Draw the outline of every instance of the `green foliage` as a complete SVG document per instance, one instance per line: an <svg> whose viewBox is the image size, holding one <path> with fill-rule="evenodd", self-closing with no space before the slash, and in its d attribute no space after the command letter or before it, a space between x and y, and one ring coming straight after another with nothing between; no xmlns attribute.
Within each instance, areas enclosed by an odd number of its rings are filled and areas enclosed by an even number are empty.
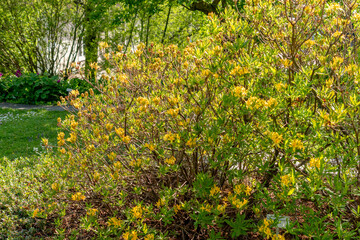
<svg viewBox="0 0 360 240"><path fill-rule="evenodd" d="M91 85L85 81L80 79L75 78L70 80L65 80L61 79L57 76L40 75L33 73L24 73L20 77L12 76L4 76L0 78L0 86L2 89L2 93L0 97L0 101L4 101L8 102L24 104L52 104L58 101L60 96L66 96L68 93L67 89L76 89L82 92L88 90Z"/></svg>
<svg viewBox="0 0 360 240"><path fill-rule="evenodd" d="M0 68L3 73L11 73L20 69L27 72L33 72L48 73L52 76L57 74L58 68L61 61L64 65L63 68L68 68L73 60L75 62L75 55L78 51L83 29L81 24L83 20L81 9L76 1L68 0L42 0L36 1L18 0L0 1Z"/></svg>
<svg viewBox="0 0 360 240"><path fill-rule="evenodd" d="M61 103L73 105L79 111L58 122L64 130L57 135L59 153L44 163L44 201L33 209L33 215L47 217L55 212L47 207L50 202L58 203L57 217L71 219L71 223L56 227L67 238L74 229L81 229L84 236L109 236L113 238L138 239L186 238L191 239L271 238L284 239L285 234L294 237L326 239L331 238L352 238L359 233L357 198L359 194L359 96L359 69L355 38L345 36L358 36L356 5L351 0L339 4L334 2L306 0L287 5L282 2L262 0L247 4L242 12L227 11L219 18L212 14L206 27L208 37L189 44L182 49L174 45L139 45L134 54L125 54L120 50L112 53L103 43L102 48L111 66L102 77L102 82L94 87L100 94L94 94L94 89L82 94L73 90ZM276 235L276 223L266 218L268 214L290 216L290 223ZM78 215L69 215L71 209L78 209ZM93 64L95 74L100 70Z"/></svg>

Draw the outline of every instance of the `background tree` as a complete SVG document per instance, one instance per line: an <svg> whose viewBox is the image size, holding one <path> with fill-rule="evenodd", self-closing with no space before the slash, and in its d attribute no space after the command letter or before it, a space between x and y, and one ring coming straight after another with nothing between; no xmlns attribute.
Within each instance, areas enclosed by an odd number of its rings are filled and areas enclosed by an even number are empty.
<svg viewBox="0 0 360 240"><path fill-rule="evenodd" d="M0 67L3 72L13 72L19 69L32 72L47 73L51 75L56 74L61 59L68 59L63 63L66 69L75 58L80 47L79 37L82 33L83 29L81 24L83 17L83 13L79 5L69 0L41 0L37 1L13 0L0 1Z"/></svg>

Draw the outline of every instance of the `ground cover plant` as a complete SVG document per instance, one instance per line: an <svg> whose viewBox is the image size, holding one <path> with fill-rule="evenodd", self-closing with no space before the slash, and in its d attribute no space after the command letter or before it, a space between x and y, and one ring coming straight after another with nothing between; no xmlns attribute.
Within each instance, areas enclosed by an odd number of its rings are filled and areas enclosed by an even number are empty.
<svg viewBox="0 0 360 240"><path fill-rule="evenodd" d="M352 239L359 235L359 132L359 88L357 40L359 16L356 1L287 0L281 1L256 0L247 2L243 12L228 12L218 17L210 14L206 28L208 37L196 42L190 42L183 50L174 45L140 45L134 54L123 55L121 45L117 52L109 52L104 42L101 46L112 66L103 77L105 82L96 86L97 94L92 90L81 94L74 90L61 103L73 105L79 112L57 122L63 129L57 136L58 155L47 156L36 170L42 185L36 184L32 188L39 201L26 211L35 221L48 221L58 238L137 239L230 239L235 238L264 239ZM267 214L273 214L277 217L285 215L290 217L289 224L276 235L277 220L267 220ZM91 64L95 73L99 70L97 64ZM44 146L50 147L49 141L43 140Z"/></svg>
<svg viewBox="0 0 360 240"><path fill-rule="evenodd" d="M12 159L22 157L29 157L34 155L39 156L40 153L45 151L44 150L42 142L42 138L47 138L49 142L54 144L56 143L57 133L60 130L56 124L58 117L64 118L68 113L64 111L28 110L0 109L0 158L5 157Z"/></svg>

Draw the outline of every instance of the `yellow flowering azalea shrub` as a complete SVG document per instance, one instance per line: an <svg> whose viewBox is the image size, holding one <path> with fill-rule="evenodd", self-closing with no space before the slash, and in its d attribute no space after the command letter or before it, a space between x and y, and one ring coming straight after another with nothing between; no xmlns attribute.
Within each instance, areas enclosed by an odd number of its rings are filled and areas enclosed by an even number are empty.
<svg viewBox="0 0 360 240"><path fill-rule="evenodd" d="M82 209L77 216L71 215L89 235L106 238L141 239L158 239L166 237L174 239L228 239L246 236L250 239L287 239L291 236L317 238L348 238L358 234L359 205L359 116L358 57L357 46L358 24L355 20L356 1L345 0L340 3L318 0L286 0L280 1L256 0L248 1L242 13L227 12L221 17L209 16L208 37L196 42L190 42L183 50L174 45L166 46L155 45L146 49L142 43L133 54L125 55L120 50L115 53L103 48L112 66L102 77L103 81L88 92L81 94L73 90L61 103L70 104L76 109L68 119L59 119L58 124L65 129L58 136L58 155L47 165L56 181L45 189L50 197L64 203L65 218L69 218L70 209ZM277 219L267 219L267 214L289 217L290 222L276 234ZM64 221L60 226L65 229L72 228Z"/></svg>

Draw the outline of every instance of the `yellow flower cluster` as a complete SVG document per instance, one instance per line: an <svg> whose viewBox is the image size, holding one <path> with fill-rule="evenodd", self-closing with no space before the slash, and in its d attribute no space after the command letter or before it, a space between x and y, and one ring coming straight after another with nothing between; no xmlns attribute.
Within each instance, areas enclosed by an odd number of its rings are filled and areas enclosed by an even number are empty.
<svg viewBox="0 0 360 240"><path fill-rule="evenodd" d="M150 105L148 104L150 103L149 100L143 97L138 97L137 100L138 104L144 106Z"/></svg>
<svg viewBox="0 0 360 240"><path fill-rule="evenodd" d="M331 63L330 64L331 68L334 70L340 67L340 66L344 61L344 59L340 57L336 57L338 56L334 57Z"/></svg>
<svg viewBox="0 0 360 240"><path fill-rule="evenodd" d="M157 201L156 205L159 209L160 207L165 205L166 203L165 199L161 198Z"/></svg>
<svg viewBox="0 0 360 240"><path fill-rule="evenodd" d="M123 135L122 140L125 144L129 144L131 140L131 137L129 136L124 136Z"/></svg>
<svg viewBox="0 0 360 240"><path fill-rule="evenodd" d="M247 199L243 199L243 201L240 200L236 198L232 198L231 204L233 205L238 209L242 209L248 202L248 200Z"/></svg>
<svg viewBox="0 0 360 240"><path fill-rule="evenodd" d="M126 232L121 236L125 239L123 240L138 240L137 232L134 230L130 232Z"/></svg>
<svg viewBox="0 0 360 240"><path fill-rule="evenodd" d="M180 210L182 209L182 205L178 204L176 204L176 206L175 204L173 208L175 213L175 214Z"/></svg>
<svg viewBox="0 0 360 240"><path fill-rule="evenodd" d="M295 139L291 142L290 146L293 150L294 152L296 149L303 150L304 148L304 146L302 142L300 141L302 140L296 139Z"/></svg>
<svg viewBox="0 0 360 240"><path fill-rule="evenodd" d="M341 10L341 7L339 3L331 3L331 5L330 3L326 9L327 14L335 13Z"/></svg>
<svg viewBox="0 0 360 240"><path fill-rule="evenodd" d="M179 98L175 97L171 97L173 98L168 98L169 104L172 106L174 106L179 103Z"/></svg>
<svg viewBox="0 0 360 240"><path fill-rule="evenodd" d="M109 226L121 227L122 223L123 222L119 219L115 217L113 217L109 219L107 223Z"/></svg>
<svg viewBox="0 0 360 240"><path fill-rule="evenodd" d="M273 141L276 146L278 146L281 142L283 140L283 136L280 134L276 132L270 132L269 135L270 139Z"/></svg>
<svg viewBox="0 0 360 240"><path fill-rule="evenodd" d="M200 209L206 212L209 212L210 213L213 208L213 206L209 204L206 204L205 206L205 204L201 206Z"/></svg>
<svg viewBox="0 0 360 240"><path fill-rule="evenodd" d="M120 127L115 129L116 134L120 137L123 137L125 133L124 129Z"/></svg>
<svg viewBox="0 0 360 240"><path fill-rule="evenodd" d="M281 176L281 183L285 186L289 186L291 183L292 178L290 174L285 175Z"/></svg>
<svg viewBox="0 0 360 240"><path fill-rule="evenodd" d="M149 234L145 236L144 240L154 240L155 238L154 234Z"/></svg>
<svg viewBox="0 0 360 240"><path fill-rule="evenodd" d="M173 117L176 117L179 113L180 109L178 108L176 109L170 109L166 111L168 112L165 112Z"/></svg>
<svg viewBox="0 0 360 240"><path fill-rule="evenodd" d="M69 142L73 143L74 144L76 142L77 138L76 133L72 132L70 134L70 138L65 139Z"/></svg>
<svg viewBox="0 0 360 240"><path fill-rule="evenodd" d="M109 48L109 46L107 42L101 42L100 41L99 46L101 50L108 48Z"/></svg>
<svg viewBox="0 0 360 240"><path fill-rule="evenodd" d="M321 163L321 159L319 158L311 158L309 162L309 167L314 168L318 168L319 170Z"/></svg>
<svg viewBox="0 0 360 240"><path fill-rule="evenodd" d="M65 138L65 133L63 132L59 132L57 137L58 141L58 146L63 146L65 143L64 136Z"/></svg>
<svg viewBox="0 0 360 240"><path fill-rule="evenodd" d="M130 166L135 167L141 167L142 163L142 160L140 159L134 160L136 159L132 160L129 164Z"/></svg>
<svg viewBox="0 0 360 240"><path fill-rule="evenodd" d="M164 163L165 162L166 164L173 165L174 165L176 161L176 158L173 156L169 157L171 158L165 159Z"/></svg>
<svg viewBox="0 0 360 240"><path fill-rule="evenodd" d="M241 67L237 65L238 66L235 66L233 70L229 73L232 75L243 75L250 72L249 71L246 67Z"/></svg>
<svg viewBox="0 0 360 240"><path fill-rule="evenodd" d="M86 197L81 193L79 192L76 193L72 195L72 200L75 201L80 201L85 200Z"/></svg>
<svg viewBox="0 0 360 240"><path fill-rule="evenodd" d="M218 186L214 185L211 189L210 192L210 196L216 196L219 192L220 194L220 188Z"/></svg>
<svg viewBox="0 0 360 240"><path fill-rule="evenodd" d="M91 216L95 216L97 214L98 210L94 208L89 208L87 212L87 215Z"/></svg>
<svg viewBox="0 0 360 240"><path fill-rule="evenodd" d="M262 105L262 100L256 97L252 96L245 102L247 108L252 110L255 109L255 110L261 108L263 104Z"/></svg>
<svg viewBox="0 0 360 240"><path fill-rule="evenodd" d="M265 101L263 101L263 104L264 108L269 108L277 106L277 101L276 99L271 97L269 100Z"/></svg>
<svg viewBox="0 0 360 240"><path fill-rule="evenodd" d="M277 91L281 91L283 89L287 88L287 84L280 83L276 83L278 84L275 84L275 87Z"/></svg>
<svg viewBox="0 0 360 240"><path fill-rule="evenodd" d="M54 191L59 191L60 187L60 185L56 182L52 184L51 187Z"/></svg>
<svg viewBox="0 0 360 240"><path fill-rule="evenodd" d="M179 140L180 138L179 134L175 134L170 132L171 133L164 134L166 135L162 138L166 141L173 142L177 139Z"/></svg>
<svg viewBox="0 0 360 240"><path fill-rule="evenodd" d="M143 145L151 151L154 151L156 147L156 145L152 144L145 143L147 144Z"/></svg>
<svg viewBox="0 0 360 240"><path fill-rule="evenodd" d="M266 236L266 238L270 238L272 235L272 233L270 227L269 227L271 223L271 221L269 221L266 219L264 219L264 221L263 225L260 226L259 231L260 232L265 234Z"/></svg>
<svg viewBox="0 0 360 240"><path fill-rule="evenodd" d="M109 154L108 153L108 158L112 161L114 161L116 159L117 155L116 153L112 152Z"/></svg>
<svg viewBox="0 0 360 240"><path fill-rule="evenodd" d="M197 146L196 145L196 143L197 139L195 138L191 138L186 142L186 146L193 147Z"/></svg>
<svg viewBox="0 0 360 240"><path fill-rule="evenodd" d="M142 218L142 217L144 210L146 210L145 208L140 205L136 205L138 206L133 207L131 211L132 215L136 218L138 219Z"/></svg>
<svg viewBox="0 0 360 240"><path fill-rule="evenodd" d="M242 86L238 86L234 88L233 91L234 95L237 97L241 98L246 96L247 92L247 90Z"/></svg>

